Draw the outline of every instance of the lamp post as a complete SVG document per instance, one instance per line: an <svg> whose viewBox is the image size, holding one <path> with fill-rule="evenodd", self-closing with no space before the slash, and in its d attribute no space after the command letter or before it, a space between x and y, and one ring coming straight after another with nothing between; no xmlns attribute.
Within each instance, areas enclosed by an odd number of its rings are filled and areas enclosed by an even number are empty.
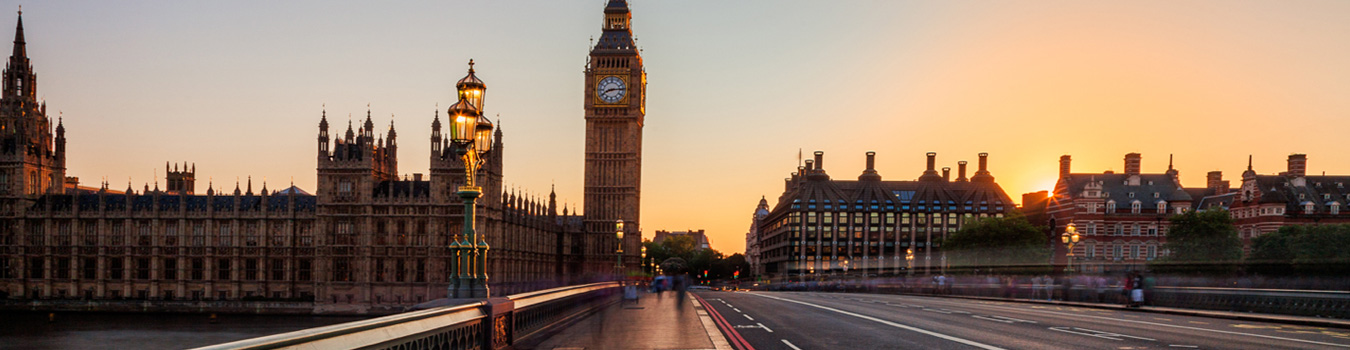
<svg viewBox="0 0 1350 350"><path fill-rule="evenodd" d="M905 258L907 262L907 274L911 276L913 275L913 262L915 257L913 248L908 248L906 252Z"/></svg>
<svg viewBox="0 0 1350 350"><path fill-rule="evenodd" d="M616 230L616 237L618 241L618 247L616 251L616 266L615 264L617 278L622 281L623 275L623 263L622 258L623 250L624 220L616 220L615 224Z"/></svg>
<svg viewBox="0 0 1350 350"><path fill-rule="evenodd" d="M647 272L647 261L646 252L647 248L643 245L640 249L641 255L640 261L639 262L642 268L642 273L645 275Z"/></svg>
<svg viewBox="0 0 1350 350"><path fill-rule="evenodd" d="M1065 232L1061 234L1061 239L1063 243L1067 245L1067 251L1066 255L1067 261L1066 272L1071 273L1072 271L1072 262L1074 258L1074 245L1079 242L1080 238L1073 223L1069 223L1066 228Z"/></svg>
<svg viewBox="0 0 1350 350"><path fill-rule="evenodd" d="M450 298L489 298L488 279L486 271L486 257L489 246L483 237L475 233L475 201L483 192L475 183L477 172L483 163L484 157L491 149L493 124L482 116L485 85L474 74L473 63L470 59L468 74L456 84L458 101L447 109L450 120L450 141L463 163L465 171L465 182L456 193L464 201L463 230L459 240L452 237L449 247L454 257L451 270Z"/></svg>

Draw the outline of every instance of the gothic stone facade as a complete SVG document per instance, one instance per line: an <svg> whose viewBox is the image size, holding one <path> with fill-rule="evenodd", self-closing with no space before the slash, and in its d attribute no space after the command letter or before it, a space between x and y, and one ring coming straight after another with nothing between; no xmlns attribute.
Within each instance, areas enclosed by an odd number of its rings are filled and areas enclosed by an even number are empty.
<svg viewBox="0 0 1350 350"><path fill-rule="evenodd" d="M398 138L393 123L378 137L370 115L358 126L348 125L344 135L330 136L326 113L320 117L317 150L317 190L311 195L293 186L282 191L253 191L251 181L228 194L209 184L204 196L195 192L195 164L165 169L167 189L111 190L106 182L95 188L79 186L77 179L65 177L65 129L58 120L54 137L44 104L36 101L36 77L26 55L20 19L13 54L4 73L3 98L0 102L0 253L0 299L159 300L215 302L262 300L310 303L318 313L390 312L447 295L448 242L461 230L463 206L453 190L463 183L464 167L442 134L439 114L432 118L430 174L399 175L397 162ZM615 0L607 4L603 39L591 54L591 69L587 69L587 211L597 215L583 217L558 206L554 193L545 198L502 188L503 133L498 128L495 143L476 182L485 189L478 203L478 229L492 245L487 270L494 296L613 277L613 219L629 220L628 257L636 262L641 126L645 79L627 24L627 3ZM630 87L617 100L595 85L603 79L616 76Z"/></svg>

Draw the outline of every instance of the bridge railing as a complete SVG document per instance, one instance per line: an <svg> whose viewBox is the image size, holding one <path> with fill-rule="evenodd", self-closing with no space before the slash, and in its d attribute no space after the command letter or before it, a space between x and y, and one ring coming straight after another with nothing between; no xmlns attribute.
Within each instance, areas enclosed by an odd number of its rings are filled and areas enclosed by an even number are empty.
<svg viewBox="0 0 1350 350"><path fill-rule="evenodd" d="M1152 306L1207 310L1243 312L1350 319L1350 292L1334 291L1234 288L1201 287L1154 287L1145 291L1146 305ZM1049 299L1088 303L1125 304L1127 296L1120 285L1106 286L1072 285L1067 288L1062 284L1041 285L1037 291L1035 286L1025 284L1009 285L993 283L959 283L946 285L941 288L932 283L926 281L915 283L838 283L811 285L789 284L779 287L785 290L804 290L906 294L952 295L1016 299Z"/></svg>
<svg viewBox="0 0 1350 350"><path fill-rule="evenodd" d="M584 310L601 304L619 294L619 283L614 281L556 288L458 305L433 308L370 319L261 337L204 347L198 349L446 349L502 349L554 323Z"/></svg>

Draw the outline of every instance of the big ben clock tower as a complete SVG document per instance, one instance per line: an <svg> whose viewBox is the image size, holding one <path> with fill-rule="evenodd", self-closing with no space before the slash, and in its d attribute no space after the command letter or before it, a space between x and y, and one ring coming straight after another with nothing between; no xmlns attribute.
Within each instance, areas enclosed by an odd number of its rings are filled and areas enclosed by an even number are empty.
<svg viewBox="0 0 1350 350"><path fill-rule="evenodd" d="M610 0L605 9L602 35L590 53L585 73L585 112L586 126L584 208L586 239L584 240L587 269L592 272L614 272L615 254L619 241L615 238L616 220L623 220L624 226L622 244L626 265L632 267L637 263L641 234L639 222L641 177L642 133L645 112L646 76L641 57L633 40L630 24L631 16L626 0Z"/></svg>

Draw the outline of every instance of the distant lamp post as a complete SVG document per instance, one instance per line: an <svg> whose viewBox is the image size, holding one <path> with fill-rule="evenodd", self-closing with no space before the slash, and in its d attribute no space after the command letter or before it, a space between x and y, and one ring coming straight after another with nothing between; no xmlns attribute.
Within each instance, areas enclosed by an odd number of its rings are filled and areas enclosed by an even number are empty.
<svg viewBox="0 0 1350 350"><path fill-rule="evenodd" d="M642 273L645 274L647 273L647 260L646 253L647 249L644 245L640 248L641 256L641 257L639 262L642 268Z"/></svg>
<svg viewBox="0 0 1350 350"><path fill-rule="evenodd" d="M622 258L623 250L624 220L616 220L615 226L616 228L616 237L618 241L618 247L616 251L616 263L615 267L619 279L623 279L623 263Z"/></svg>
<svg viewBox="0 0 1350 350"><path fill-rule="evenodd" d="M489 246L483 237L475 233L476 199L481 196L482 190L475 183L476 175L493 143L493 124L482 116L482 105L486 86L474 74L473 63L470 59L468 75L456 84L459 100L447 109L450 120L450 140L456 153L462 160L465 170L465 184L458 188L457 195L463 199L464 205L462 241L451 238L450 248L454 257L451 275L450 298L489 298L488 279L486 271L486 257Z"/></svg>
<svg viewBox="0 0 1350 350"><path fill-rule="evenodd" d="M913 262L915 257L913 248L908 248L906 252L905 258L907 262L907 274L911 276L913 275Z"/></svg>
<svg viewBox="0 0 1350 350"><path fill-rule="evenodd" d="M1075 256L1074 253L1074 246L1079 242L1080 238L1073 223L1069 223L1066 228L1065 232L1061 233L1061 240L1067 247L1067 251L1066 255L1067 261L1066 272L1073 273L1072 263Z"/></svg>

